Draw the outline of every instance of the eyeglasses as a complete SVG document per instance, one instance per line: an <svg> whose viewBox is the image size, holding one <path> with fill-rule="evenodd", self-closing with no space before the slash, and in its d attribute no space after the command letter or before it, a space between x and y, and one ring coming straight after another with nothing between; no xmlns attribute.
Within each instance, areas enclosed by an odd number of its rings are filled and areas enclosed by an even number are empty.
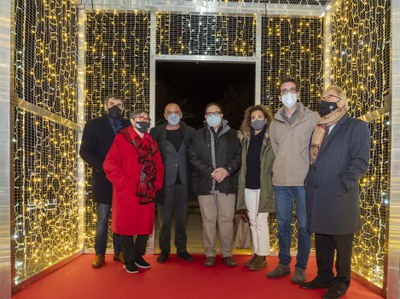
<svg viewBox="0 0 400 299"><path fill-rule="evenodd" d="M297 91L296 87L292 87L288 89L283 89L280 91L281 95L285 95L289 93L297 93Z"/></svg>
<svg viewBox="0 0 400 299"><path fill-rule="evenodd" d="M137 119L138 121L142 121L151 122L151 118L147 116L139 116L134 119Z"/></svg>
<svg viewBox="0 0 400 299"><path fill-rule="evenodd" d="M334 98L338 99L338 100L337 102L341 100L343 100L339 97L334 95L329 94L324 97L321 97L322 102L323 101L326 101L331 99Z"/></svg>
<svg viewBox="0 0 400 299"><path fill-rule="evenodd" d="M212 115L217 116L221 115L221 112L215 111L217 112L207 112L206 115L207 117Z"/></svg>

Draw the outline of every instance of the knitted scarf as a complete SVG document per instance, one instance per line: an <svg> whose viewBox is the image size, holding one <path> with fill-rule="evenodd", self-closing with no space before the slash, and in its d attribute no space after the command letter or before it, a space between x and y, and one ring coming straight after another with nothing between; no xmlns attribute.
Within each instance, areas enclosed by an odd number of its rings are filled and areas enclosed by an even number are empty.
<svg viewBox="0 0 400 299"><path fill-rule="evenodd" d="M137 135L132 139L129 134L128 130L121 130L126 140L134 146L138 155L138 162L143 165L141 169L140 179L136 185L136 194L140 199L140 204L145 204L153 202L155 199L155 188L154 183L156 176L155 161L151 158L158 150L158 146L151 140L145 140L149 142L142 142L144 141L141 137Z"/></svg>
<svg viewBox="0 0 400 299"><path fill-rule="evenodd" d="M312 138L310 152L310 165L314 164L316 160L323 142L327 135L329 131L329 127L335 124L345 115L347 111L346 107L342 107L337 109L329 114L320 118L320 120L315 129L313 133Z"/></svg>

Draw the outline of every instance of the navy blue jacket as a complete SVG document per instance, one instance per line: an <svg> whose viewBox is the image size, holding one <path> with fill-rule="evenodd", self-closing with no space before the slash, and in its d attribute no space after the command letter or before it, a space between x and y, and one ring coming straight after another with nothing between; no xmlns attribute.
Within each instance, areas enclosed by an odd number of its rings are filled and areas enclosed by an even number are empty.
<svg viewBox="0 0 400 299"><path fill-rule="evenodd" d="M92 170L92 193L94 202L105 204L111 204L112 200L112 190L113 192L112 184L108 180L103 169L103 164L106 154L107 154L116 135L112 127L109 119L107 115L103 115L102 117L96 118L88 121L86 124L83 132L81 145L79 153L83 160L88 163ZM122 120L123 127L129 126L130 122L127 120Z"/></svg>
<svg viewBox="0 0 400 299"><path fill-rule="evenodd" d="M369 165L370 143L370 132L366 123L360 120L345 115L338 122L324 141L322 145L316 161L310 168L306 180L306 195L308 226L309 231L321 234L336 235L353 234L361 228L360 213L360 205L359 182L360 178L366 174Z"/></svg>

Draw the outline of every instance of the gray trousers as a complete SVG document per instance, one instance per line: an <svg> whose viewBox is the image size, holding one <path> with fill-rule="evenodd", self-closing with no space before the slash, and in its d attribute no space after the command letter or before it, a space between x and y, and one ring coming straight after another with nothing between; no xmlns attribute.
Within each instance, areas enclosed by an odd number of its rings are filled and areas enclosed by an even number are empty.
<svg viewBox="0 0 400 299"><path fill-rule="evenodd" d="M215 244L217 228L218 223L220 246L221 252L223 257L231 256L232 252L234 228L235 200L235 194L224 194L217 192L212 195L204 195L198 196L200 209L202 218L205 253L206 257L216 256Z"/></svg>
<svg viewBox="0 0 400 299"><path fill-rule="evenodd" d="M174 242L177 249L177 253L184 252L186 251L187 240L186 227L186 223L188 208L188 204L187 185L174 185L170 186L166 185L164 189L165 196L163 205L159 205L158 207L160 222L160 232L159 245L162 252L169 254L171 250L170 239L171 241L171 228L172 218L174 215L175 221L175 235Z"/></svg>

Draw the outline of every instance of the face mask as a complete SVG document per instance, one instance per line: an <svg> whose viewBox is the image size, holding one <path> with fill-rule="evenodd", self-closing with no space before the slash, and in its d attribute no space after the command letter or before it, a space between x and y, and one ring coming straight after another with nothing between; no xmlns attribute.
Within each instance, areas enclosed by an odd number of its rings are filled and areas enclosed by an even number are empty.
<svg viewBox="0 0 400 299"><path fill-rule="evenodd" d="M138 131L142 133L144 133L148 130L149 126L149 123L145 121L138 121L140 122L136 122L135 126Z"/></svg>
<svg viewBox="0 0 400 299"><path fill-rule="evenodd" d="M221 124L221 116L219 115L214 114L210 114L206 119L207 123L210 127L215 127Z"/></svg>
<svg viewBox="0 0 400 299"><path fill-rule="evenodd" d="M297 95L289 92L289 93L286 94L282 96L282 102L285 107L289 109L290 109L296 104L297 100Z"/></svg>
<svg viewBox="0 0 400 299"><path fill-rule="evenodd" d="M108 113L112 118L117 119L121 118L122 114L122 112L120 108L117 106L116 105L112 106L112 107L108 109Z"/></svg>
<svg viewBox="0 0 400 299"><path fill-rule="evenodd" d="M325 116L329 114L338 108L337 103L338 102L333 102L321 101L320 104L319 109L319 113L321 116Z"/></svg>
<svg viewBox="0 0 400 299"><path fill-rule="evenodd" d="M261 131L264 127L266 124L265 120L257 119L253 120L255 121L251 121L251 127L256 131Z"/></svg>
<svg viewBox="0 0 400 299"><path fill-rule="evenodd" d="M174 126L178 124L179 124L180 120L180 116L179 115L175 113L172 113L168 115L167 120L170 125Z"/></svg>

